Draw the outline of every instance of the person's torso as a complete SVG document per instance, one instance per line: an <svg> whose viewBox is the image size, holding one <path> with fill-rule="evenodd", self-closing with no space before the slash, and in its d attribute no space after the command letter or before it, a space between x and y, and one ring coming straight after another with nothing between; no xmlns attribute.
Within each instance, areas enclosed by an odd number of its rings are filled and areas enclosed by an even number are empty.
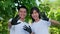
<svg viewBox="0 0 60 34"><path fill-rule="evenodd" d="M11 28L12 34L14 31L14 34L30 34L22 28L24 27L22 26L26 26L24 25L29 26L26 22L23 22L19 21L22 22L16 25L13 25L12 30Z"/></svg>
<svg viewBox="0 0 60 34"><path fill-rule="evenodd" d="M32 26L33 30L35 34L49 34L48 27L45 21L41 20L37 23L33 23Z"/></svg>

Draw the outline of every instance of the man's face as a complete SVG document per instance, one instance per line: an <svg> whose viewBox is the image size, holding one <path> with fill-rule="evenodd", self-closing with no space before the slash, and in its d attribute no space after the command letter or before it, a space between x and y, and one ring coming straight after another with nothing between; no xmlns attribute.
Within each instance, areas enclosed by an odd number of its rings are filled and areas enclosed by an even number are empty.
<svg viewBox="0 0 60 34"><path fill-rule="evenodd" d="M27 13L25 8L20 8L19 12L18 13L20 18L25 18L26 17L26 13Z"/></svg>

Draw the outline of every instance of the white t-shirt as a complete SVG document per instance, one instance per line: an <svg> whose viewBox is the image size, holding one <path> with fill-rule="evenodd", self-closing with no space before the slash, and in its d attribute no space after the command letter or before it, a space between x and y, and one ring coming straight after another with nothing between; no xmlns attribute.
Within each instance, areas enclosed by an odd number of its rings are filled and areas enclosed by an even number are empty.
<svg viewBox="0 0 60 34"><path fill-rule="evenodd" d="M12 25L12 27L10 29L10 34L30 34L28 32L23 29L23 27L24 25L29 26L26 22L23 22L19 20L18 19L17 23L20 22L22 23L16 25ZM12 20L11 18L10 21Z"/></svg>
<svg viewBox="0 0 60 34"><path fill-rule="evenodd" d="M32 23L31 28L32 28L32 32L34 32L36 34L49 34L49 30L48 27L52 24L48 21L46 21L41 19L37 22Z"/></svg>

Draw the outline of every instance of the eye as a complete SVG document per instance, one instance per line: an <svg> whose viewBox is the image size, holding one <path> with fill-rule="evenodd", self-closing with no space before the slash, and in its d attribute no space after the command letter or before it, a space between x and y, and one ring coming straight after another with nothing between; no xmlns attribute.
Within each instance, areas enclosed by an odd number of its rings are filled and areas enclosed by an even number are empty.
<svg viewBox="0 0 60 34"><path fill-rule="evenodd" d="M38 12L34 11L33 14L36 14Z"/></svg>
<svg viewBox="0 0 60 34"><path fill-rule="evenodd" d="M26 11L23 12L26 13Z"/></svg>

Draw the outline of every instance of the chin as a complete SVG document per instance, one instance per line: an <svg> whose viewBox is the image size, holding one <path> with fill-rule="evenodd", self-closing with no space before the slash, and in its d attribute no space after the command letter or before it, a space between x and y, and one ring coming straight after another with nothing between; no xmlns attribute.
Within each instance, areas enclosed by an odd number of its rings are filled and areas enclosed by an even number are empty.
<svg viewBox="0 0 60 34"><path fill-rule="evenodd" d="M35 17L34 20L36 19Z"/></svg>
<svg viewBox="0 0 60 34"><path fill-rule="evenodd" d="M37 19L36 17L35 20Z"/></svg>

